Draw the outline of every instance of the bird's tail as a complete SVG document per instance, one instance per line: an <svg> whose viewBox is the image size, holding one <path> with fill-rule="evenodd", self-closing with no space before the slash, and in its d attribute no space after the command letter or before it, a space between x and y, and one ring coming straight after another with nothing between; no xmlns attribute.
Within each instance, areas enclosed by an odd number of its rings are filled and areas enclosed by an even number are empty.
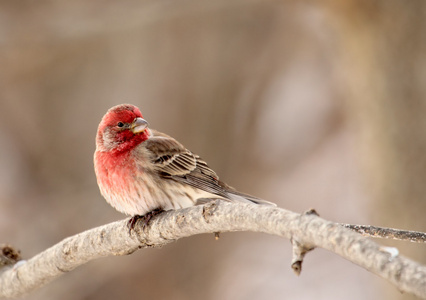
<svg viewBox="0 0 426 300"><path fill-rule="evenodd" d="M276 204L250 195L249 194L241 193L237 191L228 191L229 200L231 201L244 202L251 202L256 204L263 205L277 206Z"/></svg>

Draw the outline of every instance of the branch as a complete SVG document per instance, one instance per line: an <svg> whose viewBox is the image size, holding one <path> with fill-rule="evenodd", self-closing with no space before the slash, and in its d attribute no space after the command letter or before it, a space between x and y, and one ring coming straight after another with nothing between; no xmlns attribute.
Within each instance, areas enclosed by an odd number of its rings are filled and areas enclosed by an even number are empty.
<svg viewBox="0 0 426 300"><path fill-rule="evenodd" d="M418 243L426 243L426 233L415 231L410 231L391 228L373 226L369 225L361 225L345 224L341 224L341 225L354 231L364 236L378 238L390 239L397 240L413 242Z"/></svg>
<svg viewBox="0 0 426 300"><path fill-rule="evenodd" d="M302 259L306 252L316 247L327 249L368 270L386 279L402 291L411 293L426 299L426 267L401 256L391 254L372 241L335 223L324 220L312 213L298 214L277 207L250 204L232 203L216 200L203 205L174 211L168 211L154 217L145 228L140 222L135 223L135 228L130 235L127 225L128 219L119 221L89 230L66 239L32 258L18 267L0 272L0 297L16 297L29 292L46 284L62 274L94 259L111 255L128 255L141 248L162 246L184 237L205 233L240 231L249 231L267 233L280 236L291 240L293 244L294 262Z"/></svg>

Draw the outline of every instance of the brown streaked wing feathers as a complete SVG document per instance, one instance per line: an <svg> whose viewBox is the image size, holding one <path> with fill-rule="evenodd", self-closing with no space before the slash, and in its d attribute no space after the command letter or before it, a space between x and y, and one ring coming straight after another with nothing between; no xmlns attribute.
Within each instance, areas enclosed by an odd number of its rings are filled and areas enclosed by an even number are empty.
<svg viewBox="0 0 426 300"><path fill-rule="evenodd" d="M220 181L217 175L199 156L192 153L176 140L165 134L152 130L153 135L145 142L145 146L153 155L152 161L155 165L155 167L161 177L172 179L199 189L222 197L231 200L236 200L232 195L240 196L248 200L257 203L272 204L266 201L237 191L233 188Z"/></svg>

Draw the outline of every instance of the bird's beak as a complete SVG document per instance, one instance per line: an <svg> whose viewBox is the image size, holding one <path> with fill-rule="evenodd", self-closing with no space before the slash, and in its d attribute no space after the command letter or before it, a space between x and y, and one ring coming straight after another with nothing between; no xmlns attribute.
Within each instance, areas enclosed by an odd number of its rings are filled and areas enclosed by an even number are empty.
<svg viewBox="0 0 426 300"><path fill-rule="evenodd" d="M144 132L145 130L148 126L148 122L144 119L140 117L137 117L133 122L130 129L132 132L136 134Z"/></svg>

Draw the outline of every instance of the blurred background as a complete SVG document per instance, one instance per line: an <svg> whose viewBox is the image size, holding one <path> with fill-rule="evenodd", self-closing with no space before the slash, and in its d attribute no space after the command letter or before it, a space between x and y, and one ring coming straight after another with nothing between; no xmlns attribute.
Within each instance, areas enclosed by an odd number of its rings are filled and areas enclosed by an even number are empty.
<svg viewBox="0 0 426 300"><path fill-rule="evenodd" d="M426 203L426 2L420 0L272 1L268 0L224 1L133 1L8 1L0 1L0 227L0 241L21 249L24 258L29 258L67 237L93 227L124 218L104 201L98 191L92 163L97 125L108 108L119 103L131 103L139 106L152 127L172 135L208 162L226 182L242 191L276 202L280 206L300 213L313 207L326 219L338 222L375 225L426 231L425 207ZM318 248L307 256L301 276L297 278L290 269L291 249L289 241L272 236L250 233L225 233L218 242L210 235L195 236L158 249L144 249L129 256L104 258L87 264L29 295L26 299L326 299L412 299L382 279L330 253ZM425 245L378 241L396 247L408 257L426 264Z"/></svg>

